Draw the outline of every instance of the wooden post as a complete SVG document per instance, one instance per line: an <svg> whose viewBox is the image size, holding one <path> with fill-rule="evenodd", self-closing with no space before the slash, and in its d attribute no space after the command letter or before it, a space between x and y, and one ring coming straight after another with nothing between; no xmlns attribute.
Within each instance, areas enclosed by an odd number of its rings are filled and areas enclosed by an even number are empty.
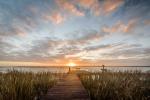
<svg viewBox="0 0 150 100"><path fill-rule="evenodd" d="M69 66L69 71L70 73L71 69Z"/></svg>
<svg viewBox="0 0 150 100"><path fill-rule="evenodd" d="M105 69L103 68L106 66L102 65L102 71L103 73Z"/></svg>
<svg viewBox="0 0 150 100"><path fill-rule="evenodd" d="M102 65L104 71L104 67L106 66Z"/></svg>

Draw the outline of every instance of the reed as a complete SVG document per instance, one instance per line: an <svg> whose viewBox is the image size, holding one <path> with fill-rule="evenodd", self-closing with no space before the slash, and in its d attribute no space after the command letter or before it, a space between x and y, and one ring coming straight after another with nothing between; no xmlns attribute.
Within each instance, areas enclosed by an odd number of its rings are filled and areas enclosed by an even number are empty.
<svg viewBox="0 0 150 100"><path fill-rule="evenodd" d="M11 71L7 73L0 73L0 100L33 100L39 98L41 97L39 96L46 94L47 90L53 86L54 86L58 79L59 79L60 75L56 74L54 74L47 72L38 73L26 72Z"/></svg>
<svg viewBox="0 0 150 100"><path fill-rule="evenodd" d="M87 90L91 98L91 100L150 100L150 73L143 73L136 71L134 72L113 72L95 73L80 73L79 76L84 86Z"/></svg>

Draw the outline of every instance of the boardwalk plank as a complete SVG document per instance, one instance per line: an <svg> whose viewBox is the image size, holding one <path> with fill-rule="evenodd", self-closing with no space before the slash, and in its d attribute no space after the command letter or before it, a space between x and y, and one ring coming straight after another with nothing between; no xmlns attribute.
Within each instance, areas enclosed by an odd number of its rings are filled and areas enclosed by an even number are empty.
<svg viewBox="0 0 150 100"><path fill-rule="evenodd" d="M88 94L82 84L80 80L75 73L71 73L73 74L68 74L64 79L59 82L58 83L57 85L52 88L48 90L48 92L46 96L44 96L43 100L90 100Z"/></svg>

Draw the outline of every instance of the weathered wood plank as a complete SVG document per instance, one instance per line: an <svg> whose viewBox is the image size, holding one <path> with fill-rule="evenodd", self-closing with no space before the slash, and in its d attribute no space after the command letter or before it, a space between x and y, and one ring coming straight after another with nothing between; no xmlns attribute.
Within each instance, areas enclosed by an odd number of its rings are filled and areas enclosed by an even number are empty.
<svg viewBox="0 0 150 100"><path fill-rule="evenodd" d="M68 74L62 81L58 82L58 84L52 88L48 90L48 91L47 95L42 99L45 100L90 100L88 94L82 84L80 80L75 73L71 73L73 74Z"/></svg>

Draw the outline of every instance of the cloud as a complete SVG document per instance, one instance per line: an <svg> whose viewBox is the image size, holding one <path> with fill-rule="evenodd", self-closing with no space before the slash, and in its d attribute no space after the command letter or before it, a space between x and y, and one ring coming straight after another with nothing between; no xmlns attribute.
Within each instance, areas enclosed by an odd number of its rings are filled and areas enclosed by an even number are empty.
<svg viewBox="0 0 150 100"><path fill-rule="evenodd" d="M7 60L17 61L15 60L24 61L41 61L39 60L46 61L51 60L53 61L61 59L66 59L65 55L69 55L80 52L84 49L81 49L99 40L104 36L100 34L96 31L90 30L92 31L86 31L83 36L82 34L80 37L80 35L75 38L69 39L71 38L65 39L54 38L46 37L34 39L29 43L33 45L27 45L27 43L25 42L20 43L22 44L14 44L14 42L18 42L14 39L19 39L21 38L17 38L11 39L15 41L13 42L9 41L9 42L5 40L0 42L0 51L2 51L1 57L0 59L3 60L5 59L3 58L7 58ZM77 31L76 35L78 33Z"/></svg>
<svg viewBox="0 0 150 100"><path fill-rule="evenodd" d="M106 44L108 45L104 44L106 45L102 44L102 45L90 46L85 48L86 51L93 51L101 49L107 49L108 47L108 49L113 47L117 45Z"/></svg>
<svg viewBox="0 0 150 100"><path fill-rule="evenodd" d="M94 15L100 15L100 8L101 10L99 3L99 1L97 0L78 0L77 3L78 4L79 4L83 7L88 9L92 9L90 10L94 12Z"/></svg>
<svg viewBox="0 0 150 100"><path fill-rule="evenodd" d="M12 55L9 51L10 49L15 48L17 47L13 46L15 45L5 42L5 39L1 37L0 38L0 53L1 51L0 56L0 60L7 60L12 58L11 55Z"/></svg>
<svg viewBox="0 0 150 100"><path fill-rule="evenodd" d="M85 9L87 9L92 11L94 15L98 16L98 14L99 16L102 11L104 14L113 12L114 11L123 3L123 0L114 0L116 1L108 0L104 1L94 0L73 0L71 1L67 0L69 1L65 0L56 0L56 4L61 8L59 9L63 9L77 16L84 16L85 14ZM79 9L80 7L82 10L82 11ZM83 7L84 9L82 9Z"/></svg>
<svg viewBox="0 0 150 100"><path fill-rule="evenodd" d="M52 21L54 24L59 24L63 22L64 22L65 18L59 13L54 13L50 15L44 15L45 19L48 20Z"/></svg>
<svg viewBox="0 0 150 100"><path fill-rule="evenodd" d="M144 20L144 24L146 25L150 25L150 20Z"/></svg>
<svg viewBox="0 0 150 100"><path fill-rule="evenodd" d="M102 29L102 32L109 33L113 33L119 32L123 33L121 32L126 33L128 33L135 30L133 29L135 28L137 24L137 20L135 19L133 19L131 20L126 24L120 21L117 22L117 23L110 27L106 26L105 25Z"/></svg>
<svg viewBox="0 0 150 100"><path fill-rule="evenodd" d="M111 44L101 45L93 46L85 48L81 51L77 53L70 55L66 55L66 57L75 57L79 58L83 60L95 61L104 60L112 60L117 59L115 60L124 59L129 59L127 60L134 59L142 59L147 58L145 59L150 59L150 54L149 50L150 48L144 48L140 46L142 45L136 44L131 44L122 43L118 44Z"/></svg>
<svg viewBox="0 0 150 100"><path fill-rule="evenodd" d="M134 28L136 24L136 21L134 20L130 20L126 26L125 24L122 30L122 31L128 33L126 32L131 32Z"/></svg>
<svg viewBox="0 0 150 100"><path fill-rule="evenodd" d="M82 30L84 31L79 32L81 31L77 31L72 33L68 35L69 40L68 41L72 44L78 44L84 46L84 45L94 43L101 40L101 39L105 37L106 34L101 33L95 30Z"/></svg>
<svg viewBox="0 0 150 100"><path fill-rule="evenodd" d="M80 60L87 62L94 61L121 59L139 59L143 61L143 59L150 59L149 48L149 34L146 32L149 32L149 19L148 21L150 15L149 11L150 5L149 7L150 2L141 0L43 0L45 1L39 0L36 2L29 0L17 2L7 1L4 0L0 2L0 52L0 60L37 61L56 61L73 59ZM131 36L127 36L124 34L111 34L111 36L107 37L110 33L136 33ZM49 21L58 26L53 26ZM119 43L124 40L127 43ZM61 24L65 21L69 21L67 23ZM99 33L99 27L102 27L100 31ZM134 42L138 43L133 45ZM143 46L139 46L140 43ZM105 27L103 25L106 23Z"/></svg>
<svg viewBox="0 0 150 100"><path fill-rule="evenodd" d="M0 51L2 52L0 55L0 60L5 61L3 60L20 61L41 61L59 62L59 63L63 61L64 60L72 59L76 61L81 61L82 63L86 62L90 63L99 62L97 61L102 62L105 60L105 64L107 62L115 59L118 64L120 60L125 60L127 59L131 61L132 60L136 60L140 59L141 62L143 58L144 59L150 59L150 48L144 48L140 46L142 45L136 44L128 44L124 43L110 44L89 45L93 40L94 42L97 36L97 40L98 39L102 38L102 36L92 33L89 33L85 36L79 36L73 40L66 40L50 38L46 37L42 39L32 41L34 44L26 51L23 50L9 53L10 48L16 48L16 47L9 43L2 41L0 43ZM84 43L83 41L84 39Z"/></svg>
<svg viewBox="0 0 150 100"><path fill-rule="evenodd" d="M93 42L101 39L101 37L102 39L104 35L99 33L95 31L94 33L89 33L76 40L77 41L81 43L82 45L82 43Z"/></svg>
<svg viewBox="0 0 150 100"><path fill-rule="evenodd" d="M61 8L59 9L63 9L69 12L70 13L71 13L77 16L84 16L84 13L79 10L78 10L76 6L72 4L73 3L66 0L56 0L56 4Z"/></svg>
<svg viewBox="0 0 150 100"><path fill-rule="evenodd" d="M76 3L77 4L78 4L82 7L86 9L87 9L91 10L94 14L95 15L97 16L100 15L112 13L113 11L117 10L117 8L121 6L124 2L123 0L102 0L104 1L98 0L79 0L75 1Z"/></svg>
<svg viewBox="0 0 150 100"><path fill-rule="evenodd" d="M117 51L113 51L113 53L109 52L111 53L105 53L102 55L109 58L110 56L112 59L116 59L114 58L119 59L129 59L127 60L134 59L142 59L147 58L145 59L150 59L150 52L147 51L150 49L150 48L135 47L134 48L122 49L118 49Z"/></svg>
<svg viewBox="0 0 150 100"><path fill-rule="evenodd" d="M97 1L98 0L78 0L78 1L80 4L81 5L88 8L93 6Z"/></svg>
<svg viewBox="0 0 150 100"><path fill-rule="evenodd" d="M10 15L5 16L6 19L2 20L2 22L0 24L0 36L14 36L18 35L20 36L24 36L28 34L32 31L35 30L35 29L39 24L37 20L37 19L32 17L27 14L25 15L27 16L22 15L22 12L21 14L20 12L18 16L13 16L18 14L18 12L14 12L14 15L11 15L11 13L8 9L7 13L8 11ZM7 18L8 16L12 18Z"/></svg>
<svg viewBox="0 0 150 100"><path fill-rule="evenodd" d="M104 13L110 13L114 11L121 5L122 5L124 1L122 0L105 0L103 5L103 9Z"/></svg>
<svg viewBox="0 0 150 100"><path fill-rule="evenodd" d="M96 61L97 62L93 62L95 63L99 65L99 64L103 64L107 66L149 66L150 63L149 62L150 58L147 59L147 58L143 59L129 59L131 60L127 59L116 59L102 60L101 59Z"/></svg>
<svg viewBox="0 0 150 100"><path fill-rule="evenodd" d="M129 19L127 20L132 19L136 19L134 18L142 19L142 20L146 18L149 18L150 17L150 13L149 12L150 7L149 4L150 6L150 1L148 0L143 1L141 0L124 0L124 3L121 7L121 9L120 14L121 12L120 17L123 19Z"/></svg>

